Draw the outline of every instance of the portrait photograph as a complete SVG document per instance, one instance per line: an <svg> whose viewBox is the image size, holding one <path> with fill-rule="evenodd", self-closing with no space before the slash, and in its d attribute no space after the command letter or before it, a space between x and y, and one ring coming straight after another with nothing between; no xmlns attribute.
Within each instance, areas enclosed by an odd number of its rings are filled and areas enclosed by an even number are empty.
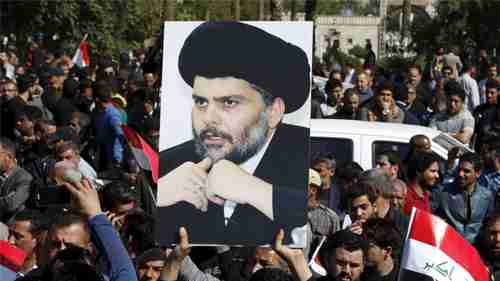
<svg viewBox="0 0 500 281"><path fill-rule="evenodd" d="M285 230L285 244L296 247L304 247L307 242L307 189L308 185L310 101L313 27L311 22L166 22L164 27L160 141L159 145L160 167L158 184L156 237L163 246L176 243L180 226L188 230L190 243L202 245L238 245L251 246L271 244L280 229Z"/></svg>

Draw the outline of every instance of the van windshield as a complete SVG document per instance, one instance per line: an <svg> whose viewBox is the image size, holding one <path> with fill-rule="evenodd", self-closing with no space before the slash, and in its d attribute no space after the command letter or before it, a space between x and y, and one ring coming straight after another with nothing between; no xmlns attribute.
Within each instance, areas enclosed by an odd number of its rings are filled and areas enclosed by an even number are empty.
<svg viewBox="0 0 500 281"><path fill-rule="evenodd" d="M465 149L465 151L472 152L474 151L459 141L447 134L443 133L442 133L437 136L433 138L433 141L437 143L443 147L448 151L457 146L461 147Z"/></svg>

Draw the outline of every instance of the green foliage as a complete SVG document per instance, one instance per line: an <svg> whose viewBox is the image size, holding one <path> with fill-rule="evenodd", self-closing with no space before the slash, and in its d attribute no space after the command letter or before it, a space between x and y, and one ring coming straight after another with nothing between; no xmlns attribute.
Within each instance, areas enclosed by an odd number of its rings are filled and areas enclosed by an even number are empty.
<svg viewBox="0 0 500 281"><path fill-rule="evenodd" d="M364 60L366 57L368 53L367 49L359 45L354 45L348 52L349 54L362 60Z"/></svg>
<svg viewBox="0 0 500 281"><path fill-rule="evenodd" d="M437 7L437 14L431 21L417 21L412 23L411 32L415 50L420 53L425 54L430 54L439 46L448 47L454 45L464 48L471 47L476 49L481 48L491 49L500 45L499 36L500 23L498 20L498 12L500 9L500 2L488 0L450 0L448 1L440 1Z"/></svg>

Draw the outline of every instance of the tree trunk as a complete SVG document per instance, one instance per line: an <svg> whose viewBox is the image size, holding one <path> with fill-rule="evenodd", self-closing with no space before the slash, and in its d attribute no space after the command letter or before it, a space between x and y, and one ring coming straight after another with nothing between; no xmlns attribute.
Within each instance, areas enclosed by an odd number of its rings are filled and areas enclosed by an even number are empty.
<svg viewBox="0 0 500 281"><path fill-rule="evenodd" d="M290 5L291 15L291 21L295 21L297 20L296 16L297 10L296 12L297 8L297 0L289 0L291 1Z"/></svg>
<svg viewBox="0 0 500 281"><path fill-rule="evenodd" d="M316 7L317 1L315 0L306 0L305 5L305 20L308 21L313 21L315 16Z"/></svg>
<svg viewBox="0 0 500 281"><path fill-rule="evenodd" d="M274 21L280 21L282 20L283 8L283 0L271 0L271 20Z"/></svg>
<svg viewBox="0 0 500 281"><path fill-rule="evenodd" d="M265 20L265 5L264 1L266 0L259 0L259 15L258 19L261 21Z"/></svg>
<svg viewBox="0 0 500 281"><path fill-rule="evenodd" d="M403 40L407 37L409 32L410 26L411 5L411 0L403 0L402 13L402 18L401 35L401 39Z"/></svg>
<svg viewBox="0 0 500 281"><path fill-rule="evenodd" d="M176 6L177 0L166 0L167 7L166 10L166 20L169 21L175 21L176 17Z"/></svg>
<svg viewBox="0 0 500 281"><path fill-rule="evenodd" d="M238 21L240 20L241 12L240 4L240 0L234 0L234 4L235 14L235 20Z"/></svg>

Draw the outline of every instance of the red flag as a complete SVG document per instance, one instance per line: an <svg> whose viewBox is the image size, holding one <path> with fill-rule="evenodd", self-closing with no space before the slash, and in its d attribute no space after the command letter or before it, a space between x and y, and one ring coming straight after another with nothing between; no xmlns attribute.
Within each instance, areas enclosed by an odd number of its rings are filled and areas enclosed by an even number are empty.
<svg viewBox="0 0 500 281"><path fill-rule="evenodd" d="M19 270L23 264L26 257L26 253L20 249L12 245L8 241L0 240L0 266L3 266L15 272Z"/></svg>
<svg viewBox="0 0 500 281"><path fill-rule="evenodd" d="M86 67L90 65L90 60L88 48L88 44L86 42L87 34L86 34L80 43L78 47L72 60L74 64L78 65L80 67Z"/></svg>
<svg viewBox="0 0 500 281"><path fill-rule="evenodd" d="M147 170L151 171L154 182L157 183L159 175L159 157L158 152L151 148L151 146L133 129L126 125L122 125L123 131L136 160L141 168Z"/></svg>
<svg viewBox="0 0 500 281"><path fill-rule="evenodd" d="M401 276L407 270L420 274L425 275L439 281L452 281L456 280L465 281L489 281L489 272L475 248L450 226L441 219L429 213L419 209L413 208L411 221L406 240L402 258L399 280L410 280Z"/></svg>

